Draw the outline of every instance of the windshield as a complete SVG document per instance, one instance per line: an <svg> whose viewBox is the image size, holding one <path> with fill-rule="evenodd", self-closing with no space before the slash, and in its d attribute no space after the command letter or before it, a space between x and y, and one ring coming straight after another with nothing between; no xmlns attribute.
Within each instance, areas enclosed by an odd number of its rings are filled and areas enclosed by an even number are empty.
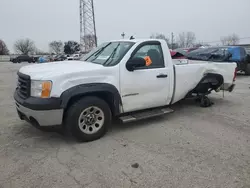
<svg viewBox="0 0 250 188"><path fill-rule="evenodd" d="M91 51L87 54L82 57L81 60L84 61L90 62L103 65L106 66L112 66L117 64L124 56L128 51L134 44L134 42L107 42L109 43L104 43L100 45L96 48Z"/></svg>

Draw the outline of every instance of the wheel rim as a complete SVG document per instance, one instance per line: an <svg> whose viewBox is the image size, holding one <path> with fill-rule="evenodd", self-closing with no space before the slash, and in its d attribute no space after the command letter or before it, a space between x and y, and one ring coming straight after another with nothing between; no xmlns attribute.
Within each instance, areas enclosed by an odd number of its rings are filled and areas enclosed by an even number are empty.
<svg viewBox="0 0 250 188"><path fill-rule="evenodd" d="M78 122L79 127L82 132L86 134L93 134L97 132L101 129L104 124L104 120L105 120L103 111L99 108L95 106L91 106L83 110L79 117Z"/></svg>

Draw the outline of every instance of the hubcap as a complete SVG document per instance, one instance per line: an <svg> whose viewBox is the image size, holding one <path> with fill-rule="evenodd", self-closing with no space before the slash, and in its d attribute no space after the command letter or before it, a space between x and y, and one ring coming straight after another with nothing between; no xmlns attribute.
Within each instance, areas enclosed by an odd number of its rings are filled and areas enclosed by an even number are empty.
<svg viewBox="0 0 250 188"><path fill-rule="evenodd" d="M87 108L83 110L79 117L78 124L81 131L86 134L93 134L100 130L102 127L104 123L104 115L103 111L99 108L95 106L93 106L88 108Z"/></svg>

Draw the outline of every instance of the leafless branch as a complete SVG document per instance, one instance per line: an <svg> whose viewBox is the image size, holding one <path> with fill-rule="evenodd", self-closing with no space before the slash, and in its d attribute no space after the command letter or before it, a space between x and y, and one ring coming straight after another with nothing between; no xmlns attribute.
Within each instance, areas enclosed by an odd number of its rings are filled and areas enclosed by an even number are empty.
<svg viewBox="0 0 250 188"><path fill-rule="evenodd" d="M8 55L9 53L9 51L4 41L2 40L0 40L0 55Z"/></svg>
<svg viewBox="0 0 250 188"><path fill-rule="evenodd" d="M184 48L192 47L195 43L196 39L195 33L191 32L183 32L179 34L179 40L178 38L179 47Z"/></svg>
<svg viewBox="0 0 250 188"><path fill-rule="evenodd" d="M63 50L63 42L61 41L51 41L53 42L49 43L49 46L53 53L54 52L56 54L60 54Z"/></svg>
<svg viewBox="0 0 250 188"><path fill-rule="evenodd" d="M221 41L222 45L235 45L239 43L239 39L238 35L234 34L231 35L223 37L221 37Z"/></svg>
<svg viewBox="0 0 250 188"><path fill-rule="evenodd" d="M34 52L36 48L34 42L29 39L21 39L17 41L16 42L14 45L15 50L18 54L19 53L27 55L30 53Z"/></svg>

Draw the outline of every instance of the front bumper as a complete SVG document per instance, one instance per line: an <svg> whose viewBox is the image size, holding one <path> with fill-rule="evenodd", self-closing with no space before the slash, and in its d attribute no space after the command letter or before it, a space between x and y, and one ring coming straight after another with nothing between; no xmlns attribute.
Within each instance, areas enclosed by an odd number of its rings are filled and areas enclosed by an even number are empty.
<svg viewBox="0 0 250 188"><path fill-rule="evenodd" d="M17 111L20 118L20 119L25 120L30 123L33 124L40 126L49 126L60 125L62 124L63 114L63 110L64 109L60 108L60 103L61 105L60 99L54 98L46 99L30 97L26 99L24 99L20 98L16 91L14 97L16 104Z"/></svg>

